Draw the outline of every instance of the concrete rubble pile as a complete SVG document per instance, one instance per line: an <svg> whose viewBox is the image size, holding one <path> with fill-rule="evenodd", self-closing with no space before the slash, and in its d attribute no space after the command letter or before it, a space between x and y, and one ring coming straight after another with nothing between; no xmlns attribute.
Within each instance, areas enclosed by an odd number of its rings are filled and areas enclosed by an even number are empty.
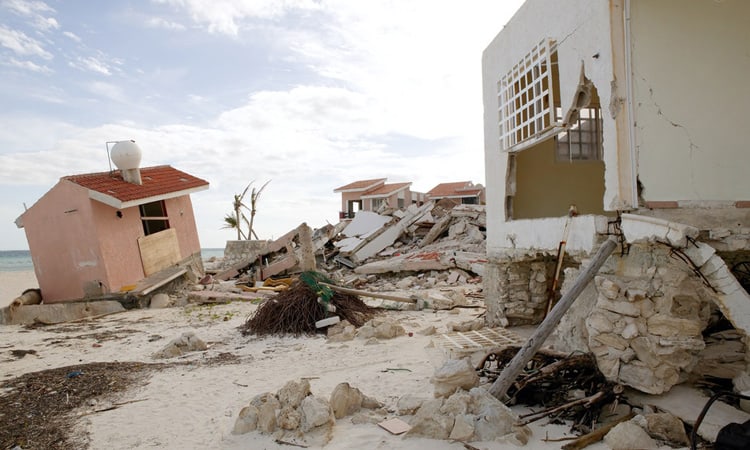
<svg viewBox="0 0 750 450"><path fill-rule="evenodd" d="M442 200L436 204L429 202L419 206L413 205L403 211L390 209L380 214L367 211L359 211L354 219L312 230L304 223L274 241L227 241L224 258L213 265L207 264L207 272L212 274L205 284L205 289L212 292L193 292L191 300L198 302L217 296L216 291L222 291L237 295L274 277L288 276L307 270L316 270L327 274L343 286L358 288L367 285L370 291L387 291L446 287L473 284L479 289L484 267L486 217L483 205L459 205L449 200ZM430 291L419 302L419 306L440 309L468 303L463 292L434 292Z"/></svg>

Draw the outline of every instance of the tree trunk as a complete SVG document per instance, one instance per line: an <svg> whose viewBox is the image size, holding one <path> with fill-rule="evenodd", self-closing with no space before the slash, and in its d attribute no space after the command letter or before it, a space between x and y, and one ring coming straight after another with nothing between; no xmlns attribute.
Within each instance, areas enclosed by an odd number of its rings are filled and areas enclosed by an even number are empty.
<svg viewBox="0 0 750 450"><path fill-rule="evenodd" d="M616 247L618 242L611 238L603 243L589 264L579 275L571 289L567 292L553 308L537 329L502 372L489 389L490 393L503 402L507 391L528 362L532 358L555 328L565 313L592 279Z"/></svg>

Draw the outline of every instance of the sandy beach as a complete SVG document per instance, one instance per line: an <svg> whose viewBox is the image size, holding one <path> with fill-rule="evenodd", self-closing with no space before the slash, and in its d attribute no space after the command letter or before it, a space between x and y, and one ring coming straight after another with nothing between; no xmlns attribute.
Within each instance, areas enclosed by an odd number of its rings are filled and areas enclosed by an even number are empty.
<svg viewBox="0 0 750 450"><path fill-rule="evenodd" d="M400 324L408 334L391 339L355 339L347 342L329 343L324 336L286 337L268 337L242 336L238 329L258 306L249 302L233 302L228 304L133 310L94 319L41 327L0 326L0 381L5 382L23 374L68 366L71 373L76 373L76 365L100 362L169 363L157 370L149 371L142 381L107 399L92 401L76 412L75 433L80 444L93 449L127 449L144 448L195 449L295 448L274 442L273 437L255 432L239 435L231 434L239 412L255 395L276 391L289 381L309 379L312 394L327 399L336 385L345 381L383 404L382 417L396 417L396 402L405 395L429 399L433 397L433 386L430 381L435 369L447 359L444 351L434 346L434 336L419 335L419 331L433 325L438 333L448 332L448 323L474 319L479 312L475 309L455 309L451 311L386 311L382 316ZM464 449L463 443L392 435L373 422L359 423L351 415L335 422L332 439L325 447L331 449ZM192 331L207 344L208 349L166 359L154 359L155 354L186 331ZM531 426L534 433L526 448L559 448L561 444L543 440L570 436L567 426L547 425L542 421ZM24 290L33 279L27 273L3 274L3 293ZM513 443L494 441L471 444L480 449L516 449ZM11 350L34 351L21 357L11 357ZM589 448L607 448L601 443Z"/></svg>
<svg viewBox="0 0 750 450"><path fill-rule="evenodd" d="M39 287L33 270L28 271L0 272L0 308L8 305L26 289Z"/></svg>

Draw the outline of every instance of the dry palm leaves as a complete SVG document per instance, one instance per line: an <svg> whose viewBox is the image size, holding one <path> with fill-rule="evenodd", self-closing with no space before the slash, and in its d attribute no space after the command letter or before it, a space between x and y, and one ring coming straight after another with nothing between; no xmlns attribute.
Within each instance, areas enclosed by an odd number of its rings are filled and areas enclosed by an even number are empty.
<svg viewBox="0 0 750 450"><path fill-rule="evenodd" d="M258 335L281 334L311 334L319 331L316 327L316 322L331 316L336 315L358 328L375 315L376 310L368 306L355 295L345 294L334 291L318 282L333 284L333 282L318 272L304 272L288 289L261 304L256 311L240 328L243 335L254 334Z"/></svg>

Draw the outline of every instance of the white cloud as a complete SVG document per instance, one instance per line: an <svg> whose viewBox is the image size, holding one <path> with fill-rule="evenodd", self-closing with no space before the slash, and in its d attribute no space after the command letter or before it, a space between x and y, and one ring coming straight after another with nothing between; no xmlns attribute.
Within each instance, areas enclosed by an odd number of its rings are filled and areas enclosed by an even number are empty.
<svg viewBox="0 0 750 450"><path fill-rule="evenodd" d="M177 8L186 10L195 22L206 26L209 31L234 36L238 35L241 26L244 21L252 19L271 19L280 17L289 11L304 10L314 10L319 8L319 2L312 0L155 0L159 3L167 4Z"/></svg>
<svg viewBox="0 0 750 450"><path fill-rule="evenodd" d="M19 15L30 17L44 13L53 13L55 10L45 3L41 1L15 0L4 0L1 5Z"/></svg>
<svg viewBox="0 0 750 450"><path fill-rule="evenodd" d="M20 31L10 29L4 26L0 25L0 45L9 49L19 55L26 56L36 56L48 60L53 58L52 54L46 51L40 42L28 36L24 33Z"/></svg>
<svg viewBox="0 0 750 450"><path fill-rule="evenodd" d="M96 81L86 85L87 89L93 94L98 97L102 97L109 100L117 102L125 102L127 99L122 88L119 86L111 83Z"/></svg>
<svg viewBox="0 0 750 450"><path fill-rule="evenodd" d="M75 61L70 61L69 64L71 66L81 70L93 72L108 76L112 74L110 67L107 63L98 58L92 56L86 57L78 56Z"/></svg>
<svg viewBox="0 0 750 450"><path fill-rule="evenodd" d="M41 73L52 73L52 71L49 67L41 65L41 66L34 63L30 61L20 61L12 57L7 64L8 66L15 67L34 72Z"/></svg>
<svg viewBox="0 0 750 450"><path fill-rule="evenodd" d="M31 19L33 25L38 31L45 32L59 28L59 24L55 18L46 16L46 14L56 13L54 9L45 3L41 1L13 0L5 0L2 5L17 15Z"/></svg>
<svg viewBox="0 0 750 450"><path fill-rule="evenodd" d="M69 31L64 31L62 34L72 40L78 43L79 43L82 41L80 37L73 33Z"/></svg>
<svg viewBox="0 0 750 450"><path fill-rule="evenodd" d="M163 18L157 17L151 17L146 20L146 26L153 28L158 28L170 30L175 31L182 31L187 30L185 26L179 23L172 21L167 20Z"/></svg>

